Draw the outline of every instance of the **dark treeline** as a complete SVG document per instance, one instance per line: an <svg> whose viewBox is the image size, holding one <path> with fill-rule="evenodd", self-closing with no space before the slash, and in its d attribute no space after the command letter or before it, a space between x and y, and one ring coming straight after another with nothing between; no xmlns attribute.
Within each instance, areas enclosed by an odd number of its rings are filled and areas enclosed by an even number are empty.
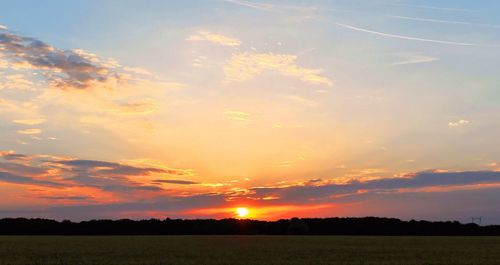
<svg viewBox="0 0 500 265"><path fill-rule="evenodd" d="M214 219L200 220L167 219L163 220L153 219L136 221L127 219L117 220L97 220L77 222L42 219L8 218L0 220L0 234L7 235L282 235L293 234L316 235L441 235L479 235L500 236L500 226L479 226L475 224L463 224L456 222L402 221L398 219L390 218L364 217L366 218L296 218L274 221L242 220L232 219L212 220Z"/></svg>

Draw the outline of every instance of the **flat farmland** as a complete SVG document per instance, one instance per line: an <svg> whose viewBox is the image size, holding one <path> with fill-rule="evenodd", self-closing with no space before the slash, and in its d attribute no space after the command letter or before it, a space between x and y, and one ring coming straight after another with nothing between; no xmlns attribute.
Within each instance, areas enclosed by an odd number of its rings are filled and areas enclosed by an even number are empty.
<svg viewBox="0 0 500 265"><path fill-rule="evenodd" d="M0 236L0 265L24 264L51 265L82 265L175 264L285 264L408 264L451 264L455 265L466 264L500 264L500 237L375 237L353 236Z"/></svg>

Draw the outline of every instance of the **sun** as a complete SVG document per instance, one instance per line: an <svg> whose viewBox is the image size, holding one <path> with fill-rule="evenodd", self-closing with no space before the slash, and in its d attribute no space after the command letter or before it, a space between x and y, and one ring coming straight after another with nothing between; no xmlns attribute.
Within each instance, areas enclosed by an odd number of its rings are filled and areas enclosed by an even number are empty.
<svg viewBox="0 0 500 265"><path fill-rule="evenodd" d="M249 214L249 209L245 207L240 207L236 208L236 214L239 216L237 217L243 218L248 216Z"/></svg>

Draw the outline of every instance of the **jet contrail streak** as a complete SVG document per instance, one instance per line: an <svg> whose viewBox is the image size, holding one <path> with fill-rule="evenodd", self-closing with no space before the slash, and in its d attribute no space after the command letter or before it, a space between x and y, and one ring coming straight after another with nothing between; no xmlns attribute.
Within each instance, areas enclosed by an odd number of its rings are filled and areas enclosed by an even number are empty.
<svg viewBox="0 0 500 265"><path fill-rule="evenodd" d="M466 25L477 26L495 28L500 28L500 25L483 24L479 23L474 23L462 21L455 21L443 20L424 18L411 17L403 16L388 16L390 17L400 19L411 20L416 21L429 22L438 23L451 24Z"/></svg>
<svg viewBox="0 0 500 265"><path fill-rule="evenodd" d="M470 43L456 42L439 40L422 38L408 36L393 34L385 33L371 30L352 26L350 25L339 23L335 23L336 25L353 30L372 34L386 37L400 39L417 41L443 44L461 46L471 46L492 47L497 47L499 46L477 45L479 44Z"/></svg>

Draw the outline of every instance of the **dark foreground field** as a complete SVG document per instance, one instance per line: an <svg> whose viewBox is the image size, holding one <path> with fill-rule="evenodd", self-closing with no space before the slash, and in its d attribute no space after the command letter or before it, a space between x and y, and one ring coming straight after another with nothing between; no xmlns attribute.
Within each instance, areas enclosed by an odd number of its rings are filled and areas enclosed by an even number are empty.
<svg viewBox="0 0 500 265"><path fill-rule="evenodd" d="M500 237L360 237L338 236L95 236L0 236L0 264L55 264L59 265L116 264L124 265L131 264L283 264L441 264L500 264Z"/></svg>

